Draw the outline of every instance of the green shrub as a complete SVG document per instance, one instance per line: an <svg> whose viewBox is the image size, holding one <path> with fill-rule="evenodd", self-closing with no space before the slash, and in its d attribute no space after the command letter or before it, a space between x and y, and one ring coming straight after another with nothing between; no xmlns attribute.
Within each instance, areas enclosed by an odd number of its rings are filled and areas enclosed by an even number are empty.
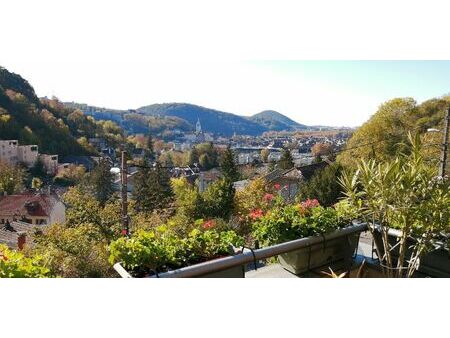
<svg viewBox="0 0 450 338"><path fill-rule="evenodd" d="M20 252L9 249L6 245L0 244L0 278L36 278L53 277L49 269L45 267L42 257L37 255L32 257L26 257Z"/></svg>
<svg viewBox="0 0 450 338"><path fill-rule="evenodd" d="M121 262L123 266L137 276L144 276L153 271L160 272L179 268L220 257L229 255L231 245L236 246L243 246L244 240L233 231L220 231L220 226L216 224L216 220L209 220L205 222L200 219L186 237L178 235L169 225L161 226L152 231L139 231L130 238L124 237L112 242L110 246L110 264Z"/></svg>
<svg viewBox="0 0 450 338"><path fill-rule="evenodd" d="M252 226L252 232L254 237L264 246L276 244L297 239L331 232L349 224L352 217L342 205L339 209L329 207L327 208L320 206L317 200L307 200L299 204L277 205L266 213L254 213L255 221Z"/></svg>

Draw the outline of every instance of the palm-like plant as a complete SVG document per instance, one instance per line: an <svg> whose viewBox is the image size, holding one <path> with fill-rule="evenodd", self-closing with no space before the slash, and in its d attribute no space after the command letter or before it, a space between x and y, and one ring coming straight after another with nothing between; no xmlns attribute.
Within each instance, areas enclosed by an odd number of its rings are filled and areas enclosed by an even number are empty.
<svg viewBox="0 0 450 338"><path fill-rule="evenodd" d="M341 177L340 182L344 189L347 200L358 209L361 216L369 224L369 228L373 234L377 232L381 234L382 244L376 242L377 255L380 259L385 275L389 277L411 277L418 265L421 255L431 249L441 234L450 232L450 198L448 177L441 177L435 176L435 171L426 165L421 154L421 141L419 135L413 137L410 133L409 138L411 151L409 155L401 155L393 161L385 163L377 163L373 161L361 161L355 173L346 173ZM389 240L388 233L392 228L400 230L400 237L398 242L393 244ZM395 249L398 254L398 260L391 257Z"/></svg>

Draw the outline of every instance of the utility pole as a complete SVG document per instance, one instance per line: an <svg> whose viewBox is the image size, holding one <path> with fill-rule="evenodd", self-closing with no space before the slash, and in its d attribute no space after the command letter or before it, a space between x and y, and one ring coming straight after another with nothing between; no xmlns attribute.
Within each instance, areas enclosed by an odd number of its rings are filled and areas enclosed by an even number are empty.
<svg viewBox="0 0 450 338"><path fill-rule="evenodd" d="M450 110L450 107L449 107L446 113L446 115L444 119L444 123L443 140L441 151L440 161L439 176L444 177L446 168L447 160L448 145L449 131Z"/></svg>
<svg viewBox="0 0 450 338"><path fill-rule="evenodd" d="M122 227L122 234L125 236L129 236L128 212L127 191L127 168L126 155L126 151L122 151L121 154L121 205Z"/></svg>

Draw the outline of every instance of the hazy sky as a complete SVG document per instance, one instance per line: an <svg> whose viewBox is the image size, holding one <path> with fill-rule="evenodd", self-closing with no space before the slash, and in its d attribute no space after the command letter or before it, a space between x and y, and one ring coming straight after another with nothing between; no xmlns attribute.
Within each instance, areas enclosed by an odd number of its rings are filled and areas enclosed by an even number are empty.
<svg viewBox="0 0 450 338"><path fill-rule="evenodd" d="M187 102L242 115L250 115L269 109L278 111L301 123L312 125L356 126L368 119L382 102L394 97L413 96L418 102L450 92L450 61L243 61L258 59L239 52L254 42L244 35L234 47L227 45L228 54L224 52L218 40L226 42L228 33L237 35L226 14L218 18L228 25L225 29L213 30L214 19L197 11L187 17L183 13L185 3L177 3L176 11L163 3L159 8L138 2L125 6L124 2L110 1L102 2L64 1L17 1L2 3L2 18L0 26L3 32L0 55L0 64L30 81L39 96L56 96L65 101L73 101L117 109L137 108L144 105L167 102ZM234 19L239 28L247 23L239 16ZM269 29L264 36L271 38ZM271 54L266 51L261 58ZM207 1L202 6L209 6Z"/></svg>

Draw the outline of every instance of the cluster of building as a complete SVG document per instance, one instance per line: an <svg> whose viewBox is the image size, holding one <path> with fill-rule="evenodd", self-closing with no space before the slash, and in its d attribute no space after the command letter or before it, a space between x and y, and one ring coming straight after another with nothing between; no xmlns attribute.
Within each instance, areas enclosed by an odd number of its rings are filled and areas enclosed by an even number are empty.
<svg viewBox="0 0 450 338"><path fill-rule="evenodd" d="M0 161L2 161L14 165L22 164L29 168L33 167L39 160L41 162L45 170L48 175L55 175L58 170L58 155L40 154L37 145L19 145L18 140L0 140Z"/></svg>

